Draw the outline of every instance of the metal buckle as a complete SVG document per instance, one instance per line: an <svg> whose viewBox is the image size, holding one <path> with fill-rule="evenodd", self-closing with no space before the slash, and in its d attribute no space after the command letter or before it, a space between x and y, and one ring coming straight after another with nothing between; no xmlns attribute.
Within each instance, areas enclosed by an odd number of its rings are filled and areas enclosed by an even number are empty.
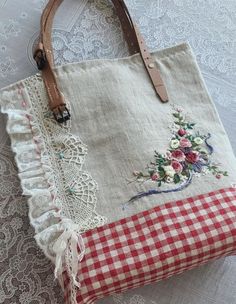
<svg viewBox="0 0 236 304"><path fill-rule="evenodd" d="M59 123L63 123L69 120L71 116L69 111L65 105L60 105L62 106L58 106L58 107L53 109L53 113L55 120Z"/></svg>
<svg viewBox="0 0 236 304"><path fill-rule="evenodd" d="M41 70L44 68L47 60L46 59L45 51L41 48L39 48L35 50L33 57L36 62L38 69Z"/></svg>

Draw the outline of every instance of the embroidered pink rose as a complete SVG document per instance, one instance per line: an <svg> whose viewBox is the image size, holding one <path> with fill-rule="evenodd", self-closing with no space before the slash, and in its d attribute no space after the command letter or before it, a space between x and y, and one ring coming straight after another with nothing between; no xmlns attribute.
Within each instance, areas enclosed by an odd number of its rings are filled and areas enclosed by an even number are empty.
<svg viewBox="0 0 236 304"><path fill-rule="evenodd" d="M153 181L160 189L165 183L173 184L173 187L170 186L166 191L166 189L162 192L173 192L177 190L181 190L189 185L194 180L190 177L199 176L211 172L215 177L215 178L220 180L224 176L228 176L227 171L222 171L217 164L211 162L211 156L213 152L213 147L208 142L211 136L211 134L204 135L199 132L195 132L195 123L186 120L185 116L180 109L176 109L172 114L174 118L174 123L170 127L172 134L170 138L169 146L166 152L162 153L155 151L153 160L148 164L144 173L141 171L135 171L134 174L136 177L135 181L144 183L146 180ZM150 190L148 192L136 195L129 200L133 201L143 196L150 195Z"/></svg>
<svg viewBox="0 0 236 304"><path fill-rule="evenodd" d="M183 129L179 129L178 132L179 137L180 136L184 136L187 132L187 131Z"/></svg>
<svg viewBox="0 0 236 304"><path fill-rule="evenodd" d="M189 139L185 138L181 138L180 141L180 147L185 148L193 146L192 145L191 141Z"/></svg>
<svg viewBox="0 0 236 304"><path fill-rule="evenodd" d="M183 169L182 165L177 161L175 160L174 159L171 163L171 165L175 171L177 173L181 173Z"/></svg>
<svg viewBox="0 0 236 304"><path fill-rule="evenodd" d="M180 150L176 150L171 153L171 158L180 162L185 160L185 154Z"/></svg>
<svg viewBox="0 0 236 304"><path fill-rule="evenodd" d="M195 163L199 160L199 153L195 151L191 151L193 152L189 152L186 156L186 160L190 163L194 164Z"/></svg>
<svg viewBox="0 0 236 304"><path fill-rule="evenodd" d="M154 173L153 174L151 177L152 180L155 181L159 179L160 175L156 172Z"/></svg>

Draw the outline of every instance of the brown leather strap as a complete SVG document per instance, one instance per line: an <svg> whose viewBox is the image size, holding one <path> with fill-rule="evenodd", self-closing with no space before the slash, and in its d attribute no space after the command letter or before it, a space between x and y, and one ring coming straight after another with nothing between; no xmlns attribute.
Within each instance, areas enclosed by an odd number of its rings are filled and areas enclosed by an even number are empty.
<svg viewBox="0 0 236 304"><path fill-rule="evenodd" d="M154 60L149 52L144 39L143 38L137 26L133 21L126 5L124 1L123 0L119 0L120 3L126 13L131 25L133 29L133 37L136 38L137 45L141 56L147 71L157 94L160 98L162 102L166 102L168 101L168 97L166 89L159 72L157 68Z"/></svg>
<svg viewBox="0 0 236 304"><path fill-rule="evenodd" d="M62 93L59 91L56 78L53 69L54 64L53 61L52 45L51 40L51 33L53 18L58 7L59 7L63 0L49 0L49 1L43 12L41 19L41 31L39 44L34 53L34 57L37 63L38 68L42 71L42 75L49 98L49 104L50 108L53 112L55 117L58 122L63 122L70 118L70 115L66 107ZM167 92L155 62L152 57L147 48L144 40L136 25L133 21L130 15L127 7L123 0L112 0L114 6L121 23L128 46L131 54L140 52L143 61L151 81L156 92L162 102L167 102L168 100Z"/></svg>

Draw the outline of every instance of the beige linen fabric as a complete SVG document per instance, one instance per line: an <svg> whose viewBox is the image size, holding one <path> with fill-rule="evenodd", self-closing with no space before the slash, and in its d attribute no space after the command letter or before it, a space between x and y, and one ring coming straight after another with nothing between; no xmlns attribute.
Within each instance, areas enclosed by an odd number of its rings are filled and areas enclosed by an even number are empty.
<svg viewBox="0 0 236 304"><path fill-rule="evenodd" d="M72 120L66 125L59 125L52 116L48 106L48 100L42 78L40 74L28 78L1 90L0 95L1 112L8 114L7 130L10 136L19 172L23 194L28 196L30 222L34 226L36 233L36 241L47 257L55 263L55 276L61 279L61 274L65 267L70 276L75 279L78 271L78 264L86 251L80 234L84 231L102 225L107 221L111 222L166 202L180 199L234 185L236 181L236 162L228 138L206 89L195 60L188 45L182 44L175 47L153 53L168 91L170 101L166 105L160 102L153 89L139 54L126 58L114 60L96 60L64 66L55 69L61 90L65 96L72 114ZM167 150L172 136L169 126L173 123L173 104L180 106L187 113L189 121L196 123L196 129L204 134L211 133L210 143L215 149L213 160L221 163L221 169L228 171L229 176L217 179L211 174L194 177L191 185L179 192L155 195L140 199L123 211L122 205L139 191L158 188L152 180L145 183L128 183L129 178L133 178L133 170L143 171L153 158L155 150L164 154ZM75 304L76 292L73 283L79 283L72 280L73 299ZM81 254L77 253L77 244L80 248Z"/></svg>
<svg viewBox="0 0 236 304"><path fill-rule="evenodd" d="M1 111L8 114L8 131L16 157L23 193L30 196L29 203L30 209L29 213L31 224L35 227L38 244L44 250L45 254L55 262L55 258L58 254L53 245L62 231L68 231L62 237L70 238L74 231L78 233L119 219L170 201L180 199L234 185L236 181L236 168L235 159L228 138L206 89L190 47L186 43L175 47L155 52L154 56L159 67L168 91L170 101L164 105L157 97L139 55L113 60L96 60L63 66L56 69L60 88L71 108L72 120L66 125L61 125L55 122L49 109L47 96L41 76L38 74L21 81L2 90L0 96ZM153 195L136 201L124 211L121 206L140 191L158 188L152 180L141 184L127 181L133 178L133 170L143 171L153 158L155 150L165 154L172 136L169 126L173 123L172 104L180 106L188 113L188 119L196 124L196 129L204 134L211 133L210 143L214 148L213 160L221 163L221 169L228 171L229 176L217 179L211 174L194 177L191 184L180 192ZM68 246L70 253L77 252Z"/></svg>
<svg viewBox="0 0 236 304"><path fill-rule="evenodd" d="M169 103L162 104L153 89L139 54L122 59L94 60L63 66L55 69L58 77L59 85L71 109L72 119L67 125L57 124L49 111L47 95L40 74L28 78L1 90L0 101L3 112L8 114L8 129L19 170L19 174L24 194L32 196L29 201L30 209L30 219L38 235L38 242L49 257L54 256L47 244L56 239L59 231L63 231L67 226L80 232L125 217L166 202L180 199L230 186L236 182L236 163L230 143L207 91L191 50L187 43L153 53L160 70L169 95ZM210 144L215 148L211 160L221 163L222 170L228 171L229 176L217 179L211 174L194 177L191 184L180 192L153 195L136 201L125 210L122 210L122 205L139 192L157 188L156 183L149 181L141 184L136 182L129 183L130 178L134 180L133 171L143 171L153 158L155 150L164 154L167 150L172 136L169 126L173 124L173 105L181 106L190 121L196 123L195 129L203 134L212 133ZM65 223L58 225L58 215L56 210L61 210Z"/></svg>
<svg viewBox="0 0 236 304"><path fill-rule="evenodd" d="M98 183L99 189L97 196L97 209L99 213L106 216L110 222L169 201L180 199L229 186L236 181L236 162L230 144L214 106L209 96L193 55L190 48L187 44L182 44L175 47L155 52L154 55L167 88L169 96L169 103L163 105L156 96L139 55L117 60L97 60L63 66L56 69L62 91L72 107L72 132L80 137L87 144L89 151L85 163L86 169ZM222 170L228 170L229 176L218 180L211 174L199 177L194 177L190 186L179 192L155 195L137 200L128 210L122 211L121 205L134 195L141 190L146 190L157 188L156 184L148 181L141 186L136 183L128 183L127 179L131 178L134 170L142 171L153 158L155 149L164 154L169 146L171 134L169 127L173 122L171 103L179 105L187 112L190 120L196 123L196 130L200 130L202 134L212 133L210 142L214 149L213 160L221 163Z"/></svg>

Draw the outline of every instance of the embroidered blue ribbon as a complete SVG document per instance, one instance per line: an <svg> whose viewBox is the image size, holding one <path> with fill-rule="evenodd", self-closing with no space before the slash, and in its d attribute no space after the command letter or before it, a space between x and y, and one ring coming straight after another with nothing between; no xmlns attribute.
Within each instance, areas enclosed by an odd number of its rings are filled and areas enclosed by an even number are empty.
<svg viewBox="0 0 236 304"><path fill-rule="evenodd" d="M166 190L160 190L152 189L148 191L144 192L140 192L136 195L134 196L127 202L122 205L122 209L125 210L126 207L130 204L139 199L143 197L150 196L156 194L166 193L175 192L181 191L189 186L192 180L193 175L190 171L189 174L189 176L185 183L182 184L178 187L172 189ZM202 160L193 165L193 171L196 172L201 172L203 166L207 166L209 165L209 161L203 159L203 162ZM209 132L205 139L205 143L210 155L214 152L214 150L212 146L208 143L208 141L211 137L211 135Z"/></svg>
<svg viewBox="0 0 236 304"><path fill-rule="evenodd" d="M136 195L134 196L127 202L122 205L122 209L125 210L128 205L139 199L143 197L150 196L155 194L168 193L172 192L176 192L180 191L189 186L192 180L193 175L190 172L188 179L182 184L180 186L173 189L165 190L160 190L152 189L146 192L140 192Z"/></svg>
<svg viewBox="0 0 236 304"><path fill-rule="evenodd" d="M214 151L213 147L208 143L208 141L211 137L211 135L209 132L207 136L205 139L205 143L209 151L210 156Z"/></svg>

